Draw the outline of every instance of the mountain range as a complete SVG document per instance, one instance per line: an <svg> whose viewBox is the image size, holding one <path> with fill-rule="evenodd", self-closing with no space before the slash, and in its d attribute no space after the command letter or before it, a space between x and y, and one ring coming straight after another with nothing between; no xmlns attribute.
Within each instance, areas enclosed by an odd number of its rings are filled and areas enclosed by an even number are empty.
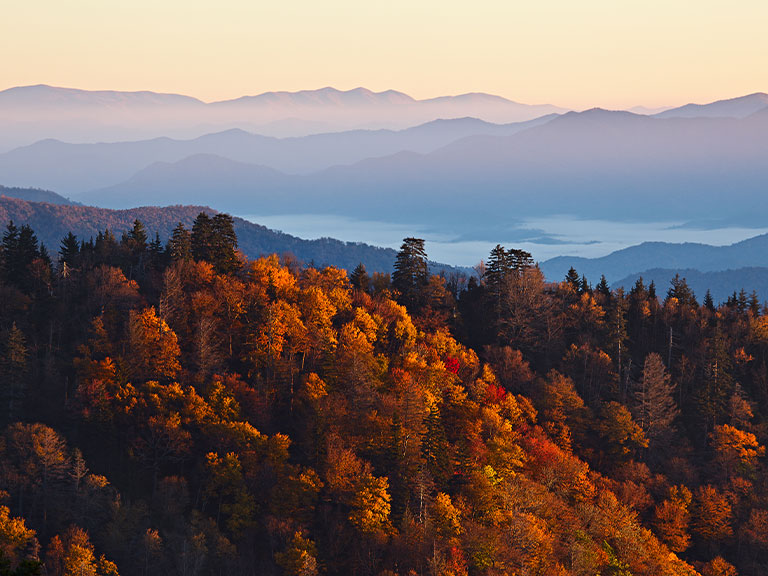
<svg viewBox="0 0 768 576"><path fill-rule="evenodd" d="M149 165L121 183L71 196L78 201L113 208L124 208L141 204L199 202L237 214L333 214L356 218L372 218L426 226L474 239L505 241L505 234L526 217L556 214L595 219L708 223L762 226L762 214L768 210L768 162L768 107L745 118L660 118L597 109L560 116L510 135L478 135L465 137L427 154L406 151L306 174L288 175L267 167L207 154Z"/></svg>
<svg viewBox="0 0 768 576"><path fill-rule="evenodd" d="M154 163L174 163L199 154L214 155L237 162L261 165L289 174L308 173L339 165L352 164L368 158L387 156L403 151L428 153L467 136L482 135L511 135L550 120L555 115L548 115L531 121L499 125L472 118L437 120L404 130L361 130L296 137L278 138L250 133L240 129L233 129L188 140L178 140L165 137L133 142L99 143L70 143L47 139L0 154L0 174L5 185L32 186L54 189L66 194L75 194L121 183Z"/></svg>
<svg viewBox="0 0 768 576"><path fill-rule="evenodd" d="M71 142L120 141L160 137L191 138L208 133L237 128L272 136L302 136L307 134L355 129L402 129L441 118L474 117L497 123L519 122L566 110L550 105L526 105L496 96L479 93L419 100L395 91L373 92L364 88L343 91L332 88L294 92L271 92L224 101L208 103L187 96L144 92L89 91L38 85L13 88L0 92L0 149L6 150L47 138L55 138Z"/></svg>
<svg viewBox="0 0 768 576"><path fill-rule="evenodd" d="M562 281L569 269L573 268L593 285L597 284L603 274L613 288L631 289L640 277L646 285L653 281L657 287L657 293L663 298L673 278L677 275L685 279L700 299L709 289L716 303L724 301L734 293L743 289L750 293L753 289L762 300L768 300L768 234L763 234L724 247L697 243L646 242L617 251L601 258L557 257L538 264L548 281Z"/></svg>
<svg viewBox="0 0 768 576"><path fill-rule="evenodd" d="M549 280L562 280L571 267L596 283L603 274L610 283L618 281L630 275L652 269L696 269L702 272L721 271L745 267L768 267L768 233L726 246L716 246L698 243L686 243L646 242L620 250L599 258L585 258L565 256L553 258L541 263L540 268Z"/></svg>
<svg viewBox="0 0 768 576"><path fill-rule="evenodd" d="M157 204L199 205L242 215L326 215L358 220L392 222L466 242L565 244L565 235L527 222L559 213L569 218L626 222L664 222L682 228L761 227L768 205L768 94L758 93L728 100L642 113L596 109L575 112L549 106L528 106L484 93L420 100L395 91L373 92L364 89L275 92L210 103L179 95L144 92L93 92L33 85L0 91L0 139L21 137L32 142L0 154L0 183L17 188L53 189L78 202L117 210ZM698 263L656 261L657 254L641 267L602 270L613 282L650 268L681 269ZM99 142L99 137L132 132L159 136L135 141ZM255 127L293 125L294 136L254 132ZM38 127L46 136L67 135L62 140L48 139L33 142ZM49 201L39 192L25 199ZM595 242L604 237L595 225ZM762 265L748 258L744 265ZM365 128L342 130L345 125Z"/></svg>

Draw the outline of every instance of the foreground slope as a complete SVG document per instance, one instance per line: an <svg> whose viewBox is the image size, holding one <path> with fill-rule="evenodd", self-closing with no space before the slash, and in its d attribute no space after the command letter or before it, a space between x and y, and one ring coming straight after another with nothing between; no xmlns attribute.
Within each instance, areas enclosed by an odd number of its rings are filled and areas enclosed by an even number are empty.
<svg viewBox="0 0 768 576"><path fill-rule="evenodd" d="M4 349L14 351L14 361L2 364L12 386L3 388L0 437L0 489L7 501L0 505L0 545L10 568L68 574L71 568L98 576L162 574L433 575L506 574L696 576L697 572L654 535L631 500L632 485L599 473L578 455L591 452L586 444L571 445L569 426L581 440L578 421L592 422L571 379L558 373L536 374L517 352L501 347L484 359L451 336L450 299L438 278L421 285L424 307L410 312L391 298L393 286L354 289L339 269L288 268L273 257L244 262L224 273L221 260L193 260L175 248L167 259L151 252L138 233L120 242L68 250L66 274L43 276L47 266L37 252L31 263L19 263L13 242L3 256L0 288L8 305L0 310ZM594 424L600 432L593 460L607 472L639 479L644 468L631 466L633 452L643 445L642 433L622 436L632 421L627 410L614 401ZM574 297L556 287L544 295L536 268L526 268L522 275L542 300ZM198 226L189 241L201 255L222 242ZM665 492L671 481L657 478L659 493Z"/></svg>

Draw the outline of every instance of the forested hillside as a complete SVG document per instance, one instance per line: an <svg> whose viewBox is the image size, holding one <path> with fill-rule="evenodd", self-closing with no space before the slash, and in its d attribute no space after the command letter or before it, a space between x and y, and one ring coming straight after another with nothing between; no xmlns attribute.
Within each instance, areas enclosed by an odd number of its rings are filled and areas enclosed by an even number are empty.
<svg viewBox="0 0 768 576"><path fill-rule="evenodd" d="M44 202L54 204L70 205L75 204L66 198L56 193L49 190L34 188L29 188L7 187L0 184L0 197L7 197L16 198L31 202Z"/></svg>
<svg viewBox="0 0 768 576"><path fill-rule="evenodd" d="M165 243L179 222L190 228L194 219L201 210L212 215L217 212L207 207L195 206L149 206L124 210L112 210L81 205L63 206L50 202L29 202L18 198L0 197L0 223L6 223L12 220L18 223L26 223L35 229L40 241L48 247L55 249L63 236L71 231L83 240L95 239L99 231L110 230L118 237L133 227L134 221L141 220L151 238L157 235ZM252 258L270 254L291 254L300 260L321 265L332 264L352 268L363 261L369 270L386 272L391 270L396 254L395 250L358 243L345 242L329 238L306 240L264 227L240 218L234 218L234 227L238 237L238 247L243 253ZM446 270L450 267L438 265L436 269Z"/></svg>
<svg viewBox="0 0 768 576"><path fill-rule="evenodd" d="M716 309L709 298L701 304L680 278L666 291L638 283L629 293L583 283L575 272L559 283L547 283L527 252L495 248L480 279L449 281L429 274L423 240L406 238L390 275L303 266L271 256L251 260L238 253L232 218L201 213L189 227L176 226L167 243L154 241L139 221L118 239L106 231L86 243L71 235L42 252L32 228L8 226L3 234L0 286L0 574L102 575L195 574L526 575L759 575L768 569L768 495L764 464L768 394L768 317L758 302L738 298Z"/></svg>

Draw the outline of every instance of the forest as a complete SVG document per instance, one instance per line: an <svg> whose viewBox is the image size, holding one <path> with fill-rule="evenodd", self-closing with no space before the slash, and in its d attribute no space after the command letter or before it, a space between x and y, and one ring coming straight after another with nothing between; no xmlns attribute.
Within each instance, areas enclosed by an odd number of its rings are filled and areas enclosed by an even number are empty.
<svg viewBox="0 0 768 576"><path fill-rule="evenodd" d="M120 239L106 229L90 240L66 234L54 253L41 246L32 227L9 223L3 232L0 262L0 575L345 575L748 576L768 573L768 490L765 463L768 399L768 311L743 291L717 307L707 294L700 302L682 277L663 288L638 282L626 293L571 272L559 283L547 283L528 252L496 246L474 277L431 275L422 239L405 238L391 274L312 267L284 255L249 259L240 252L231 216L200 213L189 229L180 223L165 244L139 220Z"/></svg>

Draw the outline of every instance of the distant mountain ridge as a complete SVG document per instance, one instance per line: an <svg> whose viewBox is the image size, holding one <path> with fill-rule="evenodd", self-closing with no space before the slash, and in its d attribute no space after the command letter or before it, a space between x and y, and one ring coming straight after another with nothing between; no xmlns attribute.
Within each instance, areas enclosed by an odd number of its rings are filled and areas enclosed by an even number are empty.
<svg viewBox="0 0 768 576"><path fill-rule="evenodd" d="M49 190L34 188L7 187L0 184L0 197L7 197L16 198L32 202L43 202L52 204L69 205L76 205L77 203L73 202L66 198L56 193Z"/></svg>
<svg viewBox="0 0 768 576"><path fill-rule="evenodd" d="M646 242L620 250L599 258L588 258L561 256L540 263L540 267L546 278L552 281L561 281L570 267L575 268L580 275L584 275L595 284L603 274L610 283L623 281L626 277L643 273L651 269L694 269L702 273L753 267L768 267L768 234L763 234L726 246L717 246L695 243L686 243Z"/></svg>
<svg viewBox="0 0 768 576"><path fill-rule="evenodd" d="M237 129L209 134L190 140L163 138L131 142L73 144L48 139L0 155L0 181L19 186L39 186L73 194L119 184L156 162L176 162L197 154L213 154L235 161L260 165L290 174L318 171L336 165L352 164L368 158L385 156L404 151L427 153L470 135L509 135L549 121L557 115L551 115L525 122L508 124L494 124L473 118L439 119L414 127L397 131L387 130L362 130L284 138L267 137Z"/></svg>
<svg viewBox="0 0 768 576"><path fill-rule="evenodd" d="M302 136L314 133L361 129L402 129L441 118L476 117L489 122L501 123L520 122L567 110L551 105L527 105L500 97L479 93L419 100L392 90L377 93L363 88L343 91L332 88L294 92L273 92L208 103L183 95L146 92L91 91L38 85L0 90L0 150L7 150L48 138L72 142L123 141L160 137L193 138L208 133L237 128L270 136Z"/></svg>
<svg viewBox="0 0 768 576"><path fill-rule="evenodd" d="M768 108L768 94L759 92L745 96L717 101L707 104L690 104L656 113L656 117L660 118L683 117L687 118L702 117L708 117L712 118L719 117L745 118L758 111Z"/></svg>
<svg viewBox="0 0 768 576"><path fill-rule="evenodd" d="M741 268L703 272L693 269L670 269L656 268L630 275L611 284L614 289L621 287L628 291L635 285L638 279L642 278L644 285L655 284L657 294L660 298L664 299L674 277L678 276L685 279L687 284L693 291L699 303L702 303L707 291L709 291L715 304L723 303L735 293L739 294L743 289L748 296L754 291L761 303L768 301L768 267L745 267Z"/></svg>
<svg viewBox="0 0 768 576"><path fill-rule="evenodd" d="M744 118L659 118L595 109L579 113L571 112L510 135L469 135L427 154L404 152L326 169L313 174L281 178L278 186L257 177L247 184L236 171L236 187L220 172L215 186L202 191L200 179L187 175L183 165L167 167L163 182L130 181L75 197L85 202L113 207L128 207L140 199L160 198L171 203L184 202L184 190L193 189L213 207L241 214L291 214L299 205L304 213L322 213L369 219L373 213L380 220L422 224L459 231L472 238L499 242L512 219L557 214L594 219L656 221L662 213L665 219L684 222L712 218L731 219L745 225L756 225L768 208L768 177L768 109ZM727 189L730 202L721 201Z"/></svg>

